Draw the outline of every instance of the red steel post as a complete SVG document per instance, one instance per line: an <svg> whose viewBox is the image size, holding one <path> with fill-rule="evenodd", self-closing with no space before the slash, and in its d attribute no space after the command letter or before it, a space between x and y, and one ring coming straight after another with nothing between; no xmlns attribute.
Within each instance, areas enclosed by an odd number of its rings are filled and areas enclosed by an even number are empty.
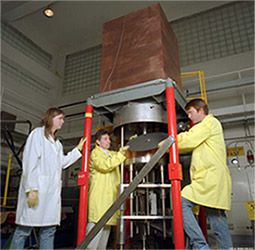
<svg viewBox="0 0 255 250"><path fill-rule="evenodd" d="M78 180L77 182L80 187L79 204L78 229L77 232L77 247L82 242L86 234L87 215L88 195L88 185L89 173L90 151L91 140L92 126L92 114L93 108L92 106L87 104L86 109L84 121L84 138L86 138L86 141L83 146L82 157L82 166L81 170L78 175Z"/></svg>
<svg viewBox="0 0 255 250"><path fill-rule="evenodd" d="M172 204L173 208L173 221L174 239L175 249L185 249L184 237L183 224L182 212L181 193L181 187L180 183L182 179L182 171L181 166L179 163L178 147L177 138L177 130L175 102L174 89L173 85L172 87L167 86L165 91L166 93L167 118L168 120L168 135L173 136L176 140L174 144L169 148L169 159L168 172L171 183Z"/></svg>
<svg viewBox="0 0 255 250"><path fill-rule="evenodd" d="M205 207L201 206L200 205L198 218L200 227L207 242L208 242L207 224L206 218L206 214Z"/></svg>

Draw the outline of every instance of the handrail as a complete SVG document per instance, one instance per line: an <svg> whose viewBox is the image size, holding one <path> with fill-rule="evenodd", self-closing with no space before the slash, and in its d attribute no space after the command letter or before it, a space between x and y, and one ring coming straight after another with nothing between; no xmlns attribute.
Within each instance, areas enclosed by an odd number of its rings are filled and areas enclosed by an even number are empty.
<svg viewBox="0 0 255 250"><path fill-rule="evenodd" d="M12 156L11 152L8 156L8 163L6 177L5 182L4 195L3 202L2 206L5 207L6 207L7 202L8 188L9 186L10 172L12 160Z"/></svg>
<svg viewBox="0 0 255 250"><path fill-rule="evenodd" d="M200 90L201 94L201 98L207 103L208 103L206 91L206 87L205 80L204 71L200 70L199 71L187 72L185 72L181 73L181 77L183 78L187 78L197 76L199 77ZM189 97L188 99L193 99L193 97Z"/></svg>
<svg viewBox="0 0 255 250"><path fill-rule="evenodd" d="M12 124L26 124L26 122L29 126L29 134L32 128L32 124L31 121L27 120L0 120L1 128L2 130L2 123L3 125Z"/></svg>
<svg viewBox="0 0 255 250"><path fill-rule="evenodd" d="M7 130L6 132L4 129L3 134L5 141L6 139L7 144L11 150L20 167L22 168L22 162L18 156L18 155L15 150L15 146L14 148L12 137L9 131ZM11 137L11 142L9 141L8 136Z"/></svg>
<svg viewBox="0 0 255 250"><path fill-rule="evenodd" d="M22 144L18 151L19 152L16 152L14 143L12 135L8 128L8 125L11 124L28 124L29 128L28 129L28 134L30 133L32 129L32 125L31 121L27 120L0 120L1 127L1 131L3 131L3 135L5 140L6 140L7 144L11 150L19 165L22 169L22 162L19 157L19 155L24 147L25 146L25 142Z"/></svg>

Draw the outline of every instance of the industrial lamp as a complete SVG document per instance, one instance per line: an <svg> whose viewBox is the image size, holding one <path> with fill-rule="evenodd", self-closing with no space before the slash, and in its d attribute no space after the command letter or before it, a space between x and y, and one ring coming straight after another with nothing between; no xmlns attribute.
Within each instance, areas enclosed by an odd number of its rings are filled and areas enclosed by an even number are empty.
<svg viewBox="0 0 255 250"><path fill-rule="evenodd" d="M52 8L48 7L43 10L43 14L47 17L50 18L54 16L54 12Z"/></svg>

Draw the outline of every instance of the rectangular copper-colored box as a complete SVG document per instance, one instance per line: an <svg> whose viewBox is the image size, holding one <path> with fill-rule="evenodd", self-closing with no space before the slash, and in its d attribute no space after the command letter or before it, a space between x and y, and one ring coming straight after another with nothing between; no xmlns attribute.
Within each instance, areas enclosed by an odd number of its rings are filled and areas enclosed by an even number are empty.
<svg viewBox="0 0 255 250"><path fill-rule="evenodd" d="M178 47L176 36L170 26L164 13L159 4L157 4L150 7L134 12L122 17L106 22L103 27L103 42L101 66L100 92L103 92L161 78L165 79L169 77L176 81L181 89L182 85L180 75L180 69Z"/></svg>

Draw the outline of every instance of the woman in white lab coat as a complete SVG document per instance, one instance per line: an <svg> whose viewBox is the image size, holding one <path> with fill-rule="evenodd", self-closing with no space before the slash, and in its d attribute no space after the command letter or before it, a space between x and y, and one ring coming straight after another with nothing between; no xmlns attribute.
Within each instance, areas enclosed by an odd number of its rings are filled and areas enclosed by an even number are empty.
<svg viewBox="0 0 255 250"><path fill-rule="evenodd" d="M40 249L53 249L54 245L54 236L56 229L56 225L60 225L61 203L61 189L62 185L61 176L62 170L68 167L80 158L83 144L85 140L81 140L77 147L64 156L62 145L56 136L56 132L61 128L64 122L64 115L63 111L57 108L50 108L46 113L42 121L42 126L33 130L29 136L26 143L23 155L23 172L21 178L16 215L16 222L17 226L11 244L10 249L23 249L27 235L28 237L34 227L40 227L39 239L40 245Z"/></svg>

